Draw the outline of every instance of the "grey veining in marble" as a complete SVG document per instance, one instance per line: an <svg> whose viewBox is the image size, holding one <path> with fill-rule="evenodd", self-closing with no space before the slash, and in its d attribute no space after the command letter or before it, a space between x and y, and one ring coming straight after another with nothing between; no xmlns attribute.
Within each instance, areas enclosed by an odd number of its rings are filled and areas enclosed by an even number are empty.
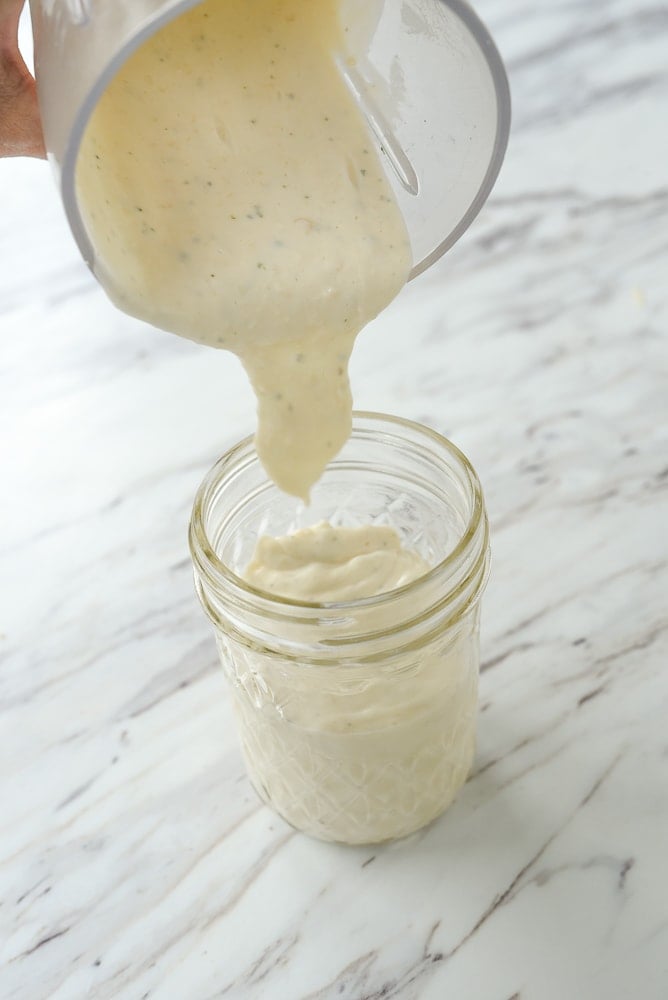
<svg viewBox="0 0 668 1000"><path fill-rule="evenodd" d="M485 486L493 531L494 570L485 601L478 756L473 774L453 808L432 827L407 841L377 849L345 849L313 842L293 832L256 801L244 774L212 638L193 594L185 532L192 498L202 475L221 451L253 427L253 400L236 361L145 327L112 309L79 260L44 164L0 161L0 997L4 1000L158 1000L666 1000L668 991L668 189L668 9L652 2L485 0L477 5L507 60L514 97L514 130L506 164L491 201L458 246L362 335L352 366L355 401L360 408L395 411L444 431L471 456Z"/></svg>

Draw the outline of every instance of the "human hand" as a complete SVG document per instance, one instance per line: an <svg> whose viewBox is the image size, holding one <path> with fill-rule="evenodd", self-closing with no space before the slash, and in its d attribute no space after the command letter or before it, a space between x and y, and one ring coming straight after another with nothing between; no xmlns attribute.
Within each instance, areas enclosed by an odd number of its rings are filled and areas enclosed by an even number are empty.
<svg viewBox="0 0 668 1000"><path fill-rule="evenodd" d="M25 0L0 0L0 157L21 156L45 157L45 148L37 99L35 83L19 51L18 44L18 22Z"/></svg>

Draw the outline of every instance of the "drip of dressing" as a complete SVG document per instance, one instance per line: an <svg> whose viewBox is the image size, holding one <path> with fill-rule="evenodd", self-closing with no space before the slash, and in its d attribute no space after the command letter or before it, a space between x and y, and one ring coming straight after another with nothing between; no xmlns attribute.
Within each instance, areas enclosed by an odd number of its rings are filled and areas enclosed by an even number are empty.
<svg viewBox="0 0 668 1000"><path fill-rule="evenodd" d="M408 234L364 119L336 64L345 49L337 0L207 0L163 28L129 58L102 96L86 129L77 166L77 189L82 215L96 252L95 273L118 307L169 331L239 355L258 399L257 451L267 472L280 488L303 499L350 434L352 404L347 365L357 333L395 297L406 281L411 264Z"/></svg>

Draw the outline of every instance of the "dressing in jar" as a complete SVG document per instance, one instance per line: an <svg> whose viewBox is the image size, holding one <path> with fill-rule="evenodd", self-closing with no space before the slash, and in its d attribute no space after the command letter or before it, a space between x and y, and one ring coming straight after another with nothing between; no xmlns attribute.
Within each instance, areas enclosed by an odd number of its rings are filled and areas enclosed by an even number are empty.
<svg viewBox="0 0 668 1000"><path fill-rule="evenodd" d="M422 426L386 415L356 414L351 438L315 487L309 508L283 493L268 480L248 439L223 457L201 485L192 514L190 541L199 598L214 626L222 664L230 682L242 749L250 779L261 798L294 827L319 838L352 844L372 843L407 836L445 811L468 776L474 754L477 701L480 602L489 567L488 525L480 483L468 460L446 439ZM364 525L383 530L391 548L394 532L420 572L390 592L347 600L316 601L272 594L247 577L259 537L288 538L298 532L316 537L322 521L339 530L345 543Z"/></svg>

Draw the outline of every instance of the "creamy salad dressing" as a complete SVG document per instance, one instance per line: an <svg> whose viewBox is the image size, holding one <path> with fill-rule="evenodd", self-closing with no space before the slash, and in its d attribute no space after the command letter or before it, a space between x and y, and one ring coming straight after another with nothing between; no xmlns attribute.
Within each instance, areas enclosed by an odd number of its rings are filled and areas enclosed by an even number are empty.
<svg viewBox="0 0 668 1000"><path fill-rule="evenodd" d="M82 144L77 176L79 202L96 254L96 274L119 307L180 335L239 355L258 397L257 451L269 475L283 490L303 498L351 433L351 401L347 365L356 335L402 288L411 265L407 232L363 119L336 62L346 48L338 14L359 9L359 0L207 0L157 33L125 64L96 107ZM306 663L237 641L232 632L216 631L222 659L231 679L248 772L261 795L292 823L318 836L359 844L411 833L443 811L466 777L473 755L477 674L476 619L425 642L394 647L370 666ZM338 528L321 524L280 539L261 538L245 576L257 588L298 601L347 602L391 591L423 575L429 567L418 554L404 549L392 528ZM395 623L391 600L364 622L391 635ZM356 45L372 27L380 4L367 2L356 30ZM300 644L298 617L285 637Z"/></svg>
<svg viewBox="0 0 668 1000"><path fill-rule="evenodd" d="M119 307L156 325L205 344L230 350L242 359L258 398L257 450L268 473L282 489L303 498L351 433L351 401L347 365L356 335L403 287L411 265L407 231L363 118L336 64L347 49L337 0L207 0L153 35L124 65L98 103L85 134L77 169L77 188L84 221L96 251L96 275ZM379 13L375 1L350 35L359 46ZM343 0L347 14L355 8Z"/></svg>
<svg viewBox="0 0 668 1000"><path fill-rule="evenodd" d="M451 630L416 645L397 632L394 648L371 666L351 660L342 665L288 659L249 651L244 655L231 639L219 633L220 654L233 682L235 710L249 775L258 793L292 824L316 836L349 843L371 843L406 835L430 822L447 807L467 777L474 755L477 694L477 617L470 617ZM280 538L261 537L244 575L248 582L265 591L297 601L340 602L381 595L415 581L429 570L429 564L416 552L404 547L394 528L382 526L336 527L325 522ZM347 623L342 610L339 639L369 629L391 634L397 623L398 606L390 599L356 614ZM425 611L424 594L403 592L401 617L420 617ZM277 637L309 643L296 622L276 622Z"/></svg>
<svg viewBox="0 0 668 1000"><path fill-rule="evenodd" d="M417 553L402 546L399 535L390 526L335 527L326 522L277 538L266 536L260 538L244 575L247 582L274 595L298 601L328 603L352 601L380 595L411 583L429 570L429 564Z"/></svg>

